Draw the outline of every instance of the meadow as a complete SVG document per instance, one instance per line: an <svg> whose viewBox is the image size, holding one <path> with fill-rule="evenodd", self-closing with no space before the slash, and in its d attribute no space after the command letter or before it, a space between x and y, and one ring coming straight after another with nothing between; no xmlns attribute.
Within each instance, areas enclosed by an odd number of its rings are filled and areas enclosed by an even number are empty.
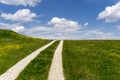
<svg viewBox="0 0 120 80"><path fill-rule="evenodd" d="M65 80L120 80L120 40L64 40L62 55L63 61L62 59L63 64L63 68L64 72ZM51 40L47 40L35 38L33 38L21 35L9 30L1 30L0 28L0 75L10 68L11 67L16 63L25 57L30 54L37 49L50 42L51 42ZM49 71L53 57L55 51L58 45L59 41L56 41L56 42L40 53L28 66L24 69L16 80L47 80Z"/></svg>
<svg viewBox="0 0 120 80"><path fill-rule="evenodd" d="M63 56L63 60L64 74L66 79L64 80L120 80L120 41L110 40L80 40L76 41L64 41Z"/></svg>
<svg viewBox="0 0 120 80"><path fill-rule="evenodd" d="M25 57L30 54L37 49L50 42L50 40L39 39L37 38L33 38L25 36L23 36L12 31L8 30L4 30L0 29L0 74L4 73L5 71L11 67L16 63Z"/></svg>

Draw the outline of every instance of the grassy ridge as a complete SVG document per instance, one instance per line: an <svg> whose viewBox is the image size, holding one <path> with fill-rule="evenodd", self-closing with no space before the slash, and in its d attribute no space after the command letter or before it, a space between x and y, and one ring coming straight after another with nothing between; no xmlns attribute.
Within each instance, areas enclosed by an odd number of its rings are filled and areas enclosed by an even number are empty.
<svg viewBox="0 0 120 80"><path fill-rule="evenodd" d="M64 42L63 55L63 63L64 71L66 79L67 80L120 80L120 41L116 41L108 40L110 41L105 40L97 41L88 40L84 41L84 40L82 41L66 41Z"/></svg>
<svg viewBox="0 0 120 80"><path fill-rule="evenodd" d="M25 69L20 75L17 80L47 80L48 74L50 68L51 62L52 64L52 60L54 53L54 52L58 45L59 41L56 42L45 50L40 53L40 55L37 55L39 56L35 58Z"/></svg>
<svg viewBox="0 0 120 80"><path fill-rule="evenodd" d="M48 43L49 42L51 41L47 40L46 40L34 38L23 36L12 31L8 30L1 30L0 28L0 74L4 73L4 72L20 60L22 59L32 52L44 45Z"/></svg>

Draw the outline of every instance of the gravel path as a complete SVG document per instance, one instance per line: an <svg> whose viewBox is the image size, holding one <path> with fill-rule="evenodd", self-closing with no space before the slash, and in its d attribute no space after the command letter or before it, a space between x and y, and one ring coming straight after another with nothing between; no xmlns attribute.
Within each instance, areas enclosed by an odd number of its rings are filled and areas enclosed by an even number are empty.
<svg viewBox="0 0 120 80"><path fill-rule="evenodd" d="M40 48L29 55L17 63L13 66L0 76L0 80L15 80L26 66L39 54L40 54L40 52L47 48L47 47L51 45L56 41L53 41L48 44Z"/></svg>
<svg viewBox="0 0 120 80"><path fill-rule="evenodd" d="M61 41L58 46L54 54L54 55L51 66L48 78L48 80L64 80L65 79L63 73L62 60L62 51L63 41Z"/></svg>

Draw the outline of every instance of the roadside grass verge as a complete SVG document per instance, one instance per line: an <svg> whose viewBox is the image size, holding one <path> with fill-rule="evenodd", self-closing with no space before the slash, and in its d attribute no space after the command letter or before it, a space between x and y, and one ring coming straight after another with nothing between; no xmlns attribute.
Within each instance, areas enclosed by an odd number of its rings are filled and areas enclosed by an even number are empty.
<svg viewBox="0 0 120 80"><path fill-rule="evenodd" d="M0 28L0 75L3 73L19 61L25 57L30 54L37 49L50 42L50 40L46 40L35 38L34 38L23 36L12 31L8 30L1 30Z"/></svg>
<svg viewBox="0 0 120 80"><path fill-rule="evenodd" d="M49 71L52 61L54 53L58 45L59 41L56 42L40 53L28 66L24 69L16 80L47 80L49 72Z"/></svg>
<svg viewBox="0 0 120 80"><path fill-rule="evenodd" d="M63 56L63 61L64 73L66 80L120 80L120 41L114 40L83 40L79 41L75 40L77 41L64 41Z"/></svg>

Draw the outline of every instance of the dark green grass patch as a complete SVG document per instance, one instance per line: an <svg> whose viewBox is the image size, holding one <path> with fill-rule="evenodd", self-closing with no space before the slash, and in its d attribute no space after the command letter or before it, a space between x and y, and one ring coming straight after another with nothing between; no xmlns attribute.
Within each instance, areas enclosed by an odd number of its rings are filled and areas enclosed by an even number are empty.
<svg viewBox="0 0 120 80"><path fill-rule="evenodd" d="M40 53L41 54L37 56L25 69L24 71L23 69L23 71L20 75L17 80L47 80L48 76L48 74L52 61L54 53L58 45L59 41L56 42L52 45Z"/></svg>
<svg viewBox="0 0 120 80"><path fill-rule="evenodd" d="M3 73L11 67L16 63L25 57L29 54L30 54L37 49L50 42L50 40L46 40L34 38L23 36L16 33L12 31L8 30L0 30L0 74L2 74Z"/></svg>
<svg viewBox="0 0 120 80"><path fill-rule="evenodd" d="M110 40L84 40L80 41L66 41L64 42L63 55L63 62L64 72L66 80L120 80L120 41Z"/></svg>

